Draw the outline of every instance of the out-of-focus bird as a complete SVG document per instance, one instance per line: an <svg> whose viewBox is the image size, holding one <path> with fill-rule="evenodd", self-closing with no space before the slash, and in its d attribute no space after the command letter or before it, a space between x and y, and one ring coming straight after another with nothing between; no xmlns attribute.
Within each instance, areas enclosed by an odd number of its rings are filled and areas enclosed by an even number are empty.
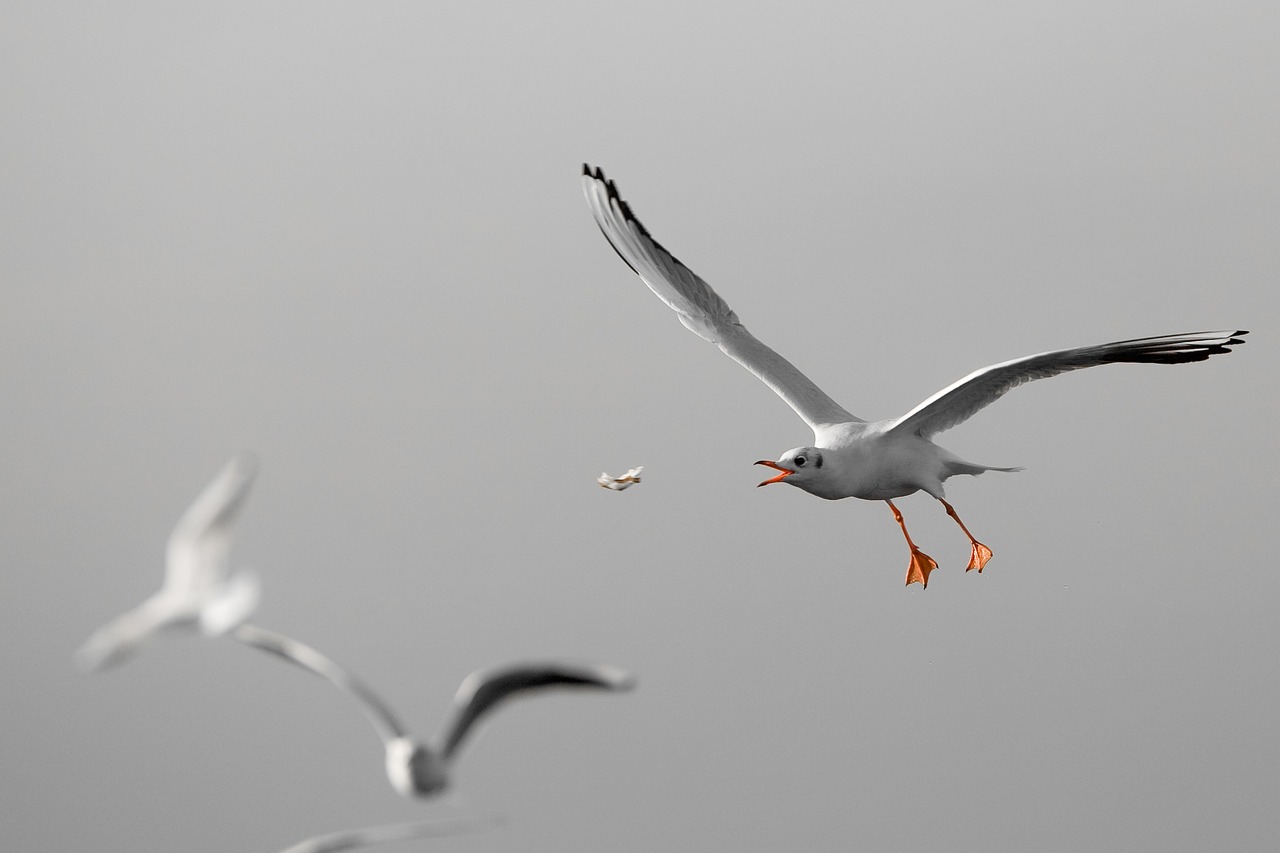
<svg viewBox="0 0 1280 853"><path fill-rule="evenodd" d="M449 773L463 743L479 721L508 699L554 688L575 688L624 692L635 686L634 677L613 666L551 661L513 664L478 670L465 678L456 692L449 716L434 737L424 744L413 740L387 705L361 681L310 646L247 622L235 628L228 637L282 658L325 679L356 700L384 743L387 776L394 790L408 798L428 797L442 792L448 785Z"/></svg>
<svg viewBox="0 0 1280 853"><path fill-rule="evenodd" d="M704 281L651 237L601 169L583 165L582 180L587 202L597 224L615 251L676 314L681 323L751 371L792 407L814 432L814 445L788 450L777 459L756 462L781 472L758 485L784 482L826 499L857 498L887 502L906 539L911 554L905 582L925 585L937 563L914 544L892 499L922 490L938 500L971 541L972 551L968 569L982 571L993 552L976 540L944 497L943 481L954 475L1017 470L967 462L930 441L934 435L959 424L1018 385L1073 370L1116 362L1174 364L1205 360L1243 342L1244 331L1215 331L1159 336L1040 353L979 369L930 397L901 417L869 422L846 411L790 363L751 334L724 300Z"/></svg>
<svg viewBox="0 0 1280 853"><path fill-rule="evenodd" d="M97 671L125 660L156 634L167 629L197 630L208 636L222 635L244 621L258 605L260 584L256 574L246 569L231 572L229 560L233 524L245 501L258 469L254 456L241 453L225 465L181 517L168 540L163 583L160 590L133 609L121 615L91 635L75 655L78 665L86 671Z"/></svg>

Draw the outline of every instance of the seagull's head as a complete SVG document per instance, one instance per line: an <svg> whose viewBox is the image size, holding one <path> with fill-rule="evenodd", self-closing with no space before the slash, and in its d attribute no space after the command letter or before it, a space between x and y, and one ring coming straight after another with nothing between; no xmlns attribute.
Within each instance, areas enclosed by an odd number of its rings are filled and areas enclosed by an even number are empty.
<svg viewBox="0 0 1280 853"><path fill-rule="evenodd" d="M755 463L775 469L780 473L758 484L760 486L783 482L811 491L823 479L823 455L820 449L812 447L802 447L787 451L777 461L761 460Z"/></svg>

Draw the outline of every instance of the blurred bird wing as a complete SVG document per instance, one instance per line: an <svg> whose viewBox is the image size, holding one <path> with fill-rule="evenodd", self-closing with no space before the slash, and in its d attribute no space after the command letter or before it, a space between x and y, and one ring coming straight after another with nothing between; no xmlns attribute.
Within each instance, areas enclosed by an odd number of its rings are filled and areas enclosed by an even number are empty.
<svg viewBox="0 0 1280 853"><path fill-rule="evenodd" d="M204 594L226 581L229 573L229 554L232 538L232 525L243 506L257 472L257 461L249 454L241 454L229 461L182 515L171 534L167 543L165 587L176 590L186 590L194 594Z"/></svg>
<svg viewBox="0 0 1280 853"><path fill-rule="evenodd" d="M157 633L167 627L191 620L196 614L173 596L157 593L133 609L117 617L93 633L75 654L77 666L84 672L93 672L117 665L130 657Z"/></svg>
<svg viewBox="0 0 1280 853"><path fill-rule="evenodd" d="M363 828L336 832L308 839L285 849L280 853L336 853L388 842L427 837L440 837L475 831L499 823L499 819L494 816L475 818L448 818Z"/></svg>
<svg viewBox="0 0 1280 853"><path fill-rule="evenodd" d="M619 691L630 690L635 684L634 678L620 668L604 665L547 662L506 665L476 671L465 678L455 695L449 717L433 741L433 746L446 762L452 760L464 739L477 722L506 700L520 695L551 688L581 688Z"/></svg>
<svg viewBox="0 0 1280 853"><path fill-rule="evenodd" d="M356 677L321 653L301 642L253 624L242 623L233 627L227 634L229 638L271 654L326 680L356 701L374 726L384 743L407 736L406 730L381 698Z"/></svg>

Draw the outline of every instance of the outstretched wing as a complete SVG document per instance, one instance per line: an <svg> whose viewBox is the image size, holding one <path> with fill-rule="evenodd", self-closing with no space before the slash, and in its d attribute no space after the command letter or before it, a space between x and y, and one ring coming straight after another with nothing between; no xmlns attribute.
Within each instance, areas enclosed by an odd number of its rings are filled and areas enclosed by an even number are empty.
<svg viewBox="0 0 1280 853"><path fill-rule="evenodd" d="M1042 353L1001 363L980 369L942 390L887 426L885 431L905 431L928 437L957 425L1019 385L1069 371L1111 363L1144 363L1175 364L1205 360L1213 355L1229 352L1232 346L1242 344L1246 330L1201 332L1144 338Z"/></svg>
<svg viewBox="0 0 1280 853"><path fill-rule="evenodd" d="M822 425L861 421L840 406L789 362L753 336L739 321L735 313L711 287L650 236L600 168L592 169L584 163L582 175L584 192L592 213L603 234L618 254L666 304L674 310L682 323L701 337L713 343L767 384L815 430Z"/></svg>
<svg viewBox="0 0 1280 853"><path fill-rule="evenodd" d="M231 630L227 635L230 639L271 654L323 678L356 701L373 725L384 743L406 736L406 731L392 711L380 697L356 677L316 650L296 640L249 623L242 623Z"/></svg>
<svg viewBox="0 0 1280 853"><path fill-rule="evenodd" d="M475 672L465 678L455 695L451 714L433 744L446 763L452 759L468 733L480 719L505 700L529 692L551 688L583 688L616 691L630 690L635 684L633 677L616 667L601 665L584 665L554 662L499 666Z"/></svg>
<svg viewBox="0 0 1280 853"><path fill-rule="evenodd" d="M190 614L176 612L172 600L162 595L156 595L148 599L134 609L119 616L93 633L77 652L75 657L78 667L85 672L96 672L121 663L133 655L158 632L178 618L190 618Z"/></svg>

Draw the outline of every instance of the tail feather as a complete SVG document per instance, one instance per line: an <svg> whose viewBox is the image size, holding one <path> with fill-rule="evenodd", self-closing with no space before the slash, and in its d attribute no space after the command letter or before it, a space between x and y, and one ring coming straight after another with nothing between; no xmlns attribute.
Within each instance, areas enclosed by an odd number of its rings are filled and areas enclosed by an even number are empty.
<svg viewBox="0 0 1280 853"><path fill-rule="evenodd" d="M962 460L957 457L951 456L945 460L948 477L962 474L975 476L988 471L992 471L1010 473L1024 470L1023 466L1003 467L980 465Z"/></svg>

